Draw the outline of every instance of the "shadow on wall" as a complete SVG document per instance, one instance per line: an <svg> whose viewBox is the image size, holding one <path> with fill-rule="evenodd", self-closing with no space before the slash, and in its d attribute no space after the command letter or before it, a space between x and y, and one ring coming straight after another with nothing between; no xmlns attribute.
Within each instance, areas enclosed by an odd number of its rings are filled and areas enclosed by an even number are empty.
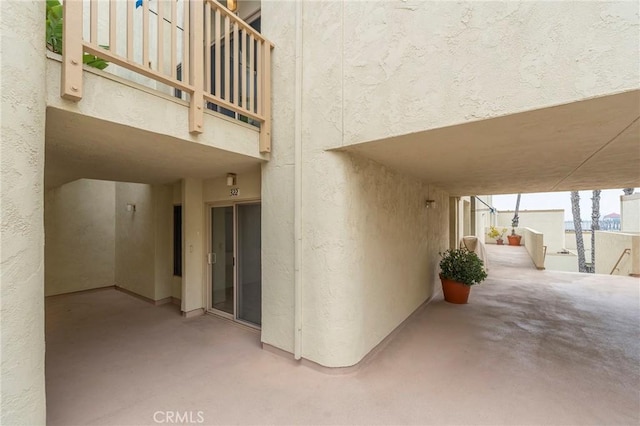
<svg viewBox="0 0 640 426"><path fill-rule="evenodd" d="M447 193L410 177L393 171L370 160L346 153L332 153L345 162L346 180L347 227L350 231L349 238L353 253L349 260L353 279L358 281L358 301L361 305L362 355L366 354L391 332L417 308L434 294L437 277L438 253L446 249L449 243L449 206ZM427 208L426 199L436 200Z"/></svg>

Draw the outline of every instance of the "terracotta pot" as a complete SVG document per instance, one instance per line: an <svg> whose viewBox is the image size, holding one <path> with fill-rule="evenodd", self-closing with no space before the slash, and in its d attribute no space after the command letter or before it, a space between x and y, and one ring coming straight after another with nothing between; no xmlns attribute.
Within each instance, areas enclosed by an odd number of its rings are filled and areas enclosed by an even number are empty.
<svg viewBox="0 0 640 426"><path fill-rule="evenodd" d="M519 246L521 241L522 236L520 235L508 235L507 238L508 236L509 245L514 246Z"/></svg>
<svg viewBox="0 0 640 426"><path fill-rule="evenodd" d="M456 304L467 304L471 286L468 286L459 282L447 279L440 275L445 301Z"/></svg>
<svg viewBox="0 0 640 426"><path fill-rule="evenodd" d="M497 239L496 241L497 245L504 245L504 240L500 238L501 239Z"/></svg>

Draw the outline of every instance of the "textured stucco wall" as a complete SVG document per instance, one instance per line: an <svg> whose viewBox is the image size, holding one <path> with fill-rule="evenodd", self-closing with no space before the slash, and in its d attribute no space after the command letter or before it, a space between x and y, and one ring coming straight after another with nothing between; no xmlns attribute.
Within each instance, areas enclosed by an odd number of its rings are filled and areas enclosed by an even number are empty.
<svg viewBox="0 0 640 426"><path fill-rule="evenodd" d="M544 245L545 243L544 234L535 230L528 228L522 228L521 230L523 238L523 243L536 268L540 269L544 269Z"/></svg>
<svg viewBox="0 0 640 426"><path fill-rule="evenodd" d="M272 63L272 144L271 161L262 165L262 240L263 252L262 256L263 278L262 330L261 341L289 352L293 352L294 316L294 129L294 114L295 44L293 39L295 27L295 2L267 2L262 3L262 32L278 46L273 50Z"/></svg>
<svg viewBox="0 0 640 426"><path fill-rule="evenodd" d="M150 299L155 299L154 281L155 277L155 205L153 195L152 186L144 184L124 183L116 183L115 221L116 225L115 232L115 283L119 286ZM127 204L133 204L137 207L135 212L126 211Z"/></svg>
<svg viewBox="0 0 640 426"><path fill-rule="evenodd" d="M620 197L621 203L621 232L640 232L640 194L632 194L627 196L624 195Z"/></svg>
<svg viewBox="0 0 640 426"><path fill-rule="evenodd" d="M1 110L0 179L1 185L0 280L0 370L1 382L0 423L4 425L40 425L46 423L44 363L45 348L44 331L44 257L43 182L45 114L45 54L43 17L45 13L45 2L1 1L0 6Z"/></svg>
<svg viewBox="0 0 640 426"><path fill-rule="evenodd" d="M236 174L236 185L232 186L227 186L226 175L216 178L203 181L203 201L206 203L215 203L227 201L231 202L260 199L261 193L261 174L260 167L258 166L253 170L248 172ZM238 189L238 196L232 196L230 190L233 189Z"/></svg>
<svg viewBox="0 0 640 426"><path fill-rule="evenodd" d="M335 31L345 35L345 43L331 42L332 59L320 54L309 65L334 60L343 63L342 80L330 89L344 94L343 99L344 145L508 114L638 88L638 8L636 2L583 2L573 1L551 2L453 2L409 0L405 1L348 1L331 8L322 3L322 8L331 9L331 19L323 19L321 10L315 16L306 15L308 28L321 28L320 39ZM339 104L326 104L325 109L341 108Z"/></svg>
<svg viewBox="0 0 640 426"><path fill-rule="evenodd" d="M565 248L569 250L573 250L573 251L577 250L576 241L575 231L565 231ZM583 241L584 247L587 252L590 252L591 248L591 235L590 231L583 231Z"/></svg>
<svg viewBox="0 0 640 426"><path fill-rule="evenodd" d="M640 234L619 233L615 232L596 231L596 253L595 272L599 274L610 274L616 264L622 255L622 259L614 271L614 275L621 275L626 276L630 274L640 275ZM628 254L621 255L626 248L632 251Z"/></svg>
<svg viewBox="0 0 640 426"><path fill-rule="evenodd" d="M205 266L204 237L204 208L202 200L202 194L203 184L202 180L187 178L182 181L183 228L183 261L182 312L188 312L199 309L204 307L204 274Z"/></svg>
<svg viewBox="0 0 640 426"><path fill-rule="evenodd" d="M565 254L553 253L547 252L545 259L545 269L549 270L571 272L579 273L578 266L578 256L574 253Z"/></svg>
<svg viewBox="0 0 640 426"><path fill-rule="evenodd" d="M436 283L438 252L448 248L448 195L434 187L393 172L373 162L353 157L351 161L352 172L348 176L347 246L342 254L346 264L340 269L345 279L344 286L351 289L351 294L344 300L336 302L349 317L338 323L332 318L332 326L341 328L352 333L342 333L338 330L334 333L344 338L336 347L344 346L349 348L352 363L357 362L386 336L423 302L433 295ZM425 199L434 199L436 203L433 208L426 209ZM352 325L349 320L357 322Z"/></svg>
<svg viewBox="0 0 640 426"><path fill-rule="evenodd" d="M529 210L519 211L519 227L527 227L544 234L544 239L549 251L557 251L565 247L564 214L564 210L543 210L535 211ZM507 236L511 231L511 227L514 211L500 211L497 216L497 223L499 227L508 227Z"/></svg>
<svg viewBox="0 0 640 426"><path fill-rule="evenodd" d="M263 203L263 341L292 352L294 344L294 235L296 117L300 118L301 180L301 281L302 307L301 356L325 366L336 367L354 365L432 293L436 273L437 251L448 247L448 195L369 161L326 149L342 144L345 128L342 92L343 58L338 53L345 41L340 17L347 3L327 2L305 2L302 7L302 79L298 81L301 108L296 111L295 35L296 4L284 2L263 2L263 33L277 45L273 57L273 133L274 147L270 163L263 165L262 197ZM428 196L437 197L441 210L429 214L423 203Z"/></svg>
<svg viewBox="0 0 640 426"><path fill-rule="evenodd" d="M154 205L154 225L155 229L154 238L154 300L161 300L172 296L173 276L173 261L172 242L173 222L172 189L171 185L153 185L152 190Z"/></svg>
<svg viewBox="0 0 640 426"><path fill-rule="evenodd" d="M252 126L240 125L229 119L205 112L203 133L199 135L188 133L188 107L187 103L151 90L144 90L138 87L120 83L124 81L115 77L105 78L101 72L99 76L91 70L84 71L83 98L81 102L75 103L60 98L60 73L61 63L50 58L47 62L47 106L84 115L119 124L210 146L256 158L264 158L269 157L259 153L259 133ZM176 143L176 155L180 155L179 147Z"/></svg>
<svg viewBox="0 0 640 426"><path fill-rule="evenodd" d="M332 178L321 173L305 175L317 187L329 180L332 185L309 198L304 204L303 283L303 313L302 356L325 366L338 367L353 365L358 362L422 303L433 294L436 281L438 252L447 249L449 241L448 194L433 187L389 170L373 162L346 154L329 153L322 167L332 167ZM425 199L435 199L437 208L426 209Z"/></svg>
<svg viewBox="0 0 640 426"><path fill-rule="evenodd" d="M81 179L47 191L45 195L45 296L115 285L115 182Z"/></svg>
<svg viewBox="0 0 640 426"><path fill-rule="evenodd" d="M487 238L488 239L484 230L497 221L497 214L491 212L489 207L481 202L482 201L492 207L492 195L484 196L477 196L475 203L475 211L473 212L475 215L475 234L483 244Z"/></svg>

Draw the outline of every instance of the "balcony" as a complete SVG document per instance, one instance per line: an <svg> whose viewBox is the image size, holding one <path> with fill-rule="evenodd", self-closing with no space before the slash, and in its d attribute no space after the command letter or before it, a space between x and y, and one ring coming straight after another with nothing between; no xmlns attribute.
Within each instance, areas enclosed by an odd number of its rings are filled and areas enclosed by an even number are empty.
<svg viewBox="0 0 640 426"><path fill-rule="evenodd" d="M60 96L77 103L83 99L83 55L87 53L108 62L106 72L188 102L188 130L194 136L204 132L204 110L217 112L238 122L259 129L259 153L271 152L271 50L274 46L256 29L215 0L150 0L121 2L116 0L89 0L85 1L66 1L63 5L63 50L60 77Z"/></svg>

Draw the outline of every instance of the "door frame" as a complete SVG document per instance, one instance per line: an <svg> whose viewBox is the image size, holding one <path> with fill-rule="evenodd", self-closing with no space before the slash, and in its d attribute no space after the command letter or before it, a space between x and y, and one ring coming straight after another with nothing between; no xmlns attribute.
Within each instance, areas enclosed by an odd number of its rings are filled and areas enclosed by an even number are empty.
<svg viewBox="0 0 640 426"><path fill-rule="evenodd" d="M255 329L261 330L260 326L241 319L237 317L237 307L238 273L237 269L238 265L237 257L238 253L237 241L238 231L238 222L237 217L238 211L237 206L244 204L261 204L261 198L251 198L235 201L226 200L222 201L205 203L206 219L206 257L205 261L206 273L206 290L205 294L207 299L205 309L206 313L222 317ZM208 262L209 253L212 253L213 246L211 212L213 208L217 208L221 207L233 207L233 311L233 315L212 307L212 281L213 277L211 264Z"/></svg>

